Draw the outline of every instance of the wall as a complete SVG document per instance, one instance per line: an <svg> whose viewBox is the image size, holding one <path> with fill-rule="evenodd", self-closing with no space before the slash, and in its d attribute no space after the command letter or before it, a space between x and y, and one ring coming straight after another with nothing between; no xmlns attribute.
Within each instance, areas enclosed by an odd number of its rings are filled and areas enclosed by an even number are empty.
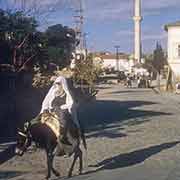
<svg viewBox="0 0 180 180"><path fill-rule="evenodd" d="M178 44L180 47L180 30L180 26L175 26L173 27L168 27L168 62L170 66L172 69L173 73L175 76L175 78L180 76L180 52L178 55ZM179 46L179 50L180 48Z"/></svg>
<svg viewBox="0 0 180 180"><path fill-rule="evenodd" d="M120 71L128 70L130 68L130 64L128 60L126 59L119 59L118 64L116 59L103 59L102 62L102 67L105 68L115 68L113 69L118 70L118 66ZM97 57L96 56L95 61L100 61L100 59L101 58Z"/></svg>

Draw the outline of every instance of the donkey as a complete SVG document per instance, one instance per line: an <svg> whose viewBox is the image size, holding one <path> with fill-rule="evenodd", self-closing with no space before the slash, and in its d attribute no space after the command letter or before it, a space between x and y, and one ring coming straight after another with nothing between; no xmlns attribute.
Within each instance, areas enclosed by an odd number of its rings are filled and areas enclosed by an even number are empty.
<svg viewBox="0 0 180 180"><path fill-rule="evenodd" d="M58 141L56 134L53 132L52 128L41 122L35 123L28 122L24 124L23 128L18 130L17 142L16 151L15 149L16 154L22 156L27 149L31 144L33 140L37 146L43 149L45 149L47 156L47 162L48 172L46 178L48 180L51 176L51 170L55 176L60 176L59 172L56 171L53 166L53 160L55 155L60 155L58 156L66 155L70 155L68 156L74 155L74 158L71 166L68 173L68 177L71 177L76 160L79 159L79 174L83 173L82 172L83 164L82 156L82 152L80 148L80 143L82 139L82 141L85 149L87 149L86 141L84 133L84 129L83 129L81 124L79 121L79 128L73 121L71 116L69 119L67 137L68 135L68 139L71 144L70 146L62 143L57 143ZM77 104L81 104L84 102L88 101L88 100L85 95L80 91L74 87L72 81L69 79L68 81L67 79L68 87L71 90L74 95L74 100L75 100ZM60 106L61 102L60 101L59 102L58 97L54 99L53 106L55 114L59 114L57 113L61 111ZM52 120L54 116L49 116L50 120Z"/></svg>
<svg viewBox="0 0 180 180"><path fill-rule="evenodd" d="M60 143L62 144L57 143L57 137L50 127L45 124L40 122L36 123L26 122L23 127L24 128L18 129L17 142L17 144L15 149L15 153L18 155L22 156L29 146L31 145L32 141L35 142L36 146L45 150L46 151L48 172L46 178L48 180L51 176L51 170L55 176L59 177L60 173L56 171L54 167L53 166L53 160L55 155L61 156L66 155L70 155L68 156L74 155L74 158L71 166L68 173L68 177L71 177L76 160L79 158L79 174L82 174L83 163L82 156L82 151L80 148L80 143L81 139L83 140L83 144L85 149L87 148L84 134L83 130L81 130L81 134L79 134L79 130L73 122L69 124L68 129L68 137L72 145L71 146Z"/></svg>

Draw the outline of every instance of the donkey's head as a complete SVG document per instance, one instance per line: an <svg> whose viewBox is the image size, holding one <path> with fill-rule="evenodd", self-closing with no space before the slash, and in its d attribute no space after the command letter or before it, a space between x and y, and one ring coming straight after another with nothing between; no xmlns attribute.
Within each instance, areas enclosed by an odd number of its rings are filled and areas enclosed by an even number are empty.
<svg viewBox="0 0 180 180"><path fill-rule="evenodd" d="M27 149L31 144L31 135L29 130L29 126L30 127L28 122L24 124L23 128L19 129L18 128L17 135L17 144L15 150L15 154L20 155L18 156L22 156Z"/></svg>

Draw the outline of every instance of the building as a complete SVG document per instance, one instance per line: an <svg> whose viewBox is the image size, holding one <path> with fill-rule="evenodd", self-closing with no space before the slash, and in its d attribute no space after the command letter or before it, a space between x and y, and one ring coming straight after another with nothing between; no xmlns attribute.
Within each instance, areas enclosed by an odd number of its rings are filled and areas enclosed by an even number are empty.
<svg viewBox="0 0 180 180"><path fill-rule="evenodd" d="M129 60L129 55L123 53L119 53L118 56L118 58L116 54L108 53L95 53L94 58L94 62L101 62L102 66L103 69L107 69L117 71L131 72L131 69L134 64L133 62Z"/></svg>
<svg viewBox="0 0 180 180"><path fill-rule="evenodd" d="M168 62L172 70L173 74L173 78L176 82L179 81L180 81L180 21L177 22L165 25L165 30L167 31L168 35L168 43L167 47L168 51Z"/></svg>

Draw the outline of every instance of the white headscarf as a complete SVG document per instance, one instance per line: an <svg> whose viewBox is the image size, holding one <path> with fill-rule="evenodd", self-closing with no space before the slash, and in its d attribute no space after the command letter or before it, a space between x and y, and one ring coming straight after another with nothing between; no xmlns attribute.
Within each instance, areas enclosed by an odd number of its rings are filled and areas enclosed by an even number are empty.
<svg viewBox="0 0 180 180"><path fill-rule="evenodd" d="M43 101L42 106L40 113L41 113L45 110L50 110L54 107L52 107L52 103L55 98L60 95L60 91L59 84L63 86L62 87L66 95L66 100L65 104L61 106L61 109L68 109L68 110L71 114L71 109L74 102L73 98L72 97L68 88L67 81L65 77L61 76L59 76L55 81L47 94Z"/></svg>
<svg viewBox="0 0 180 180"><path fill-rule="evenodd" d="M60 109L68 109L69 113L71 114L73 118L72 119L79 129L80 127L79 122L77 116L77 105L73 99L73 98L69 90L66 78L62 76L59 76L55 81L47 94L43 101L42 106L40 113L43 113L44 110L49 110L50 112L52 108L53 110L52 103L55 98L55 97L59 96L60 89L59 84L63 86L62 87L66 95L66 100L65 104L61 105Z"/></svg>

